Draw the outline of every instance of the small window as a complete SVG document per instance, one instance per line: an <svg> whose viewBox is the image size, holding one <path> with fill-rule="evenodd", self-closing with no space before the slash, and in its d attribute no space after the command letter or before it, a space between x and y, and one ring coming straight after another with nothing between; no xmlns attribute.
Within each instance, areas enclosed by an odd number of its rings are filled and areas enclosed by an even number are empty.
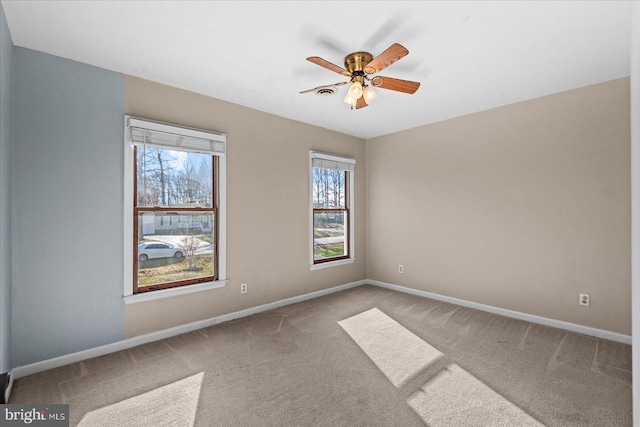
<svg viewBox="0 0 640 427"><path fill-rule="evenodd" d="M311 209L311 230L312 234L311 265L318 265L337 261L353 259L353 187L353 174L356 160L312 151L310 155Z"/></svg>
<svg viewBox="0 0 640 427"><path fill-rule="evenodd" d="M125 221L131 221L129 238L133 249L127 257L132 270L130 292L125 286L125 295L211 282L224 278L224 265L220 266L221 254L224 250L224 227L220 226L224 201L221 184L223 158L226 140L225 135L127 117L125 130L131 153L128 162L131 168L132 204L131 216Z"/></svg>

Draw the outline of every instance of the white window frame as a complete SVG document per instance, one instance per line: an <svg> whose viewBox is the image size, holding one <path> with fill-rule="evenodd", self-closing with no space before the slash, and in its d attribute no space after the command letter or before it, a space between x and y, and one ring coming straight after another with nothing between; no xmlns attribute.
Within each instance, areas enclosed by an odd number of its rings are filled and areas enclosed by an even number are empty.
<svg viewBox="0 0 640 427"><path fill-rule="evenodd" d="M125 304L147 301L224 287L227 283L226 270L226 140L226 134L179 126L125 115L124 126L124 225L123 229L124 243L123 247L124 261L124 298ZM214 281L134 294L133 289L133 246L132 242L133 234L134 198L134 148L132 137L131 127L139 127L153 131L170 133L186 137L207 139L216 145L216 152L212 154L218 156L217 190L219 199L218 214L219 229L218 234L218 279Z"/></svg>
<svg viewBox="0 0 640 427"><path fill-rule="evenodd" d="M309 155L309 230L310 242L309 246L310 252L310 270L316 270L353 263L356 259L355 254L355 169L356 160L354 158L341 156L310 150ZM313 159L319 159L352 165L351 170L347 170L349 187L347 196L348 200L349 213L348 217L349 251L349 258L331 261L314 264L314 235L313 231L314 227L313 208Z"/></svg>

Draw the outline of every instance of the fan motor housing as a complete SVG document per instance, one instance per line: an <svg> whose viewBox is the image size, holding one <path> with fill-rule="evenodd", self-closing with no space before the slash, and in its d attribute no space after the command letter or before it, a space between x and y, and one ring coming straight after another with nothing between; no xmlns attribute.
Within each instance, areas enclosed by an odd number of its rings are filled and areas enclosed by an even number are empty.
<svg viewBox="0 0 640 427"><path fill-rule="evenodd" d="M362 71L367 64L373 60L373 56L367 52L356 52L348 55L345 59L344 65L347 70L352 74L357 71Z"/></svg>

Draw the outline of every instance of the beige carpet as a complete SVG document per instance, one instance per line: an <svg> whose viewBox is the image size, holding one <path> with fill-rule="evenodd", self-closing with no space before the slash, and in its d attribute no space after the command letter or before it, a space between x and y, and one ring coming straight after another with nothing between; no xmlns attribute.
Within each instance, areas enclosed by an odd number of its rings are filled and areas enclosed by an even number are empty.
<svg viewBox="0 0 640 427"><path fill-rule="evenodd" d="M463 426L496 426L513 427L543 426L538 421L500 395L456 364L452 364L445 368L432 380L428 382L408 400L409 404L429 426L436 427Z"/></svg>
<svg viewBox="0 0 640 427"><path fill-rule="evenodd" d="M92 411L83 417L78 426L83 427L108 427L115 426L158 427L164 426L179 427L190 427L194 424L203 374L201 373L184 379L103 408Z"/></svg>
<svg viewBox="0 0 640 427"><path fill-rule="evenodd" d="M430 380L417 392L408 399L408 403L427 425L434 427L465 426L542 426L535 419L484 384L456 364L452 364L443 368L434 378ZM382 312L376 307L355 316L338 322L349 334L365 353L398 389L440 358L443 354Z"/></svg>
<svg viewBox="0 0 640 427"><path fill-rule="evenodd" d="M527 425L528 416L546 426L631 426L631 350L630 346L370 286L363 286L62 367L16 380L9 403L69 403L71 426L136 426L145 420L154 425L207 427L286 426L434 426L494 422L495 411L503 411L502 420L516 420L513 425ZM382 331L374 338L356 332L355 324L367 325L363 313L375 314ZM423 348L418 360L401 367L394 367L393 359L417 353L406 348ZM374 355L380 345L395 356Z"/></svg>
<svg viewBox="0 0 640 427"><path fill-rule="evenodd" d="M367 355L386 376L398 389L436 360L444 355L375 307L360 314L338 322L343 329L347 332Z"/></svg>

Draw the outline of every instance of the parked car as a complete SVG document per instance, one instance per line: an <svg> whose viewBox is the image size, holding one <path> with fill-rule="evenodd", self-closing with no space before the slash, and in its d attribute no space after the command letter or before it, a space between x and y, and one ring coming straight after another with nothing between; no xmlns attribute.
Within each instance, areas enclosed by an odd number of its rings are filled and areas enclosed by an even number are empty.
<svg viewBox="0 0 640 427"><path fill-rule="evenodd" d="M139 260L143 262L149 259L162 258L172 258L170 257L180 258L184 256L183 249L161 242L150 242L138 245L138 252Z"/></svg>

